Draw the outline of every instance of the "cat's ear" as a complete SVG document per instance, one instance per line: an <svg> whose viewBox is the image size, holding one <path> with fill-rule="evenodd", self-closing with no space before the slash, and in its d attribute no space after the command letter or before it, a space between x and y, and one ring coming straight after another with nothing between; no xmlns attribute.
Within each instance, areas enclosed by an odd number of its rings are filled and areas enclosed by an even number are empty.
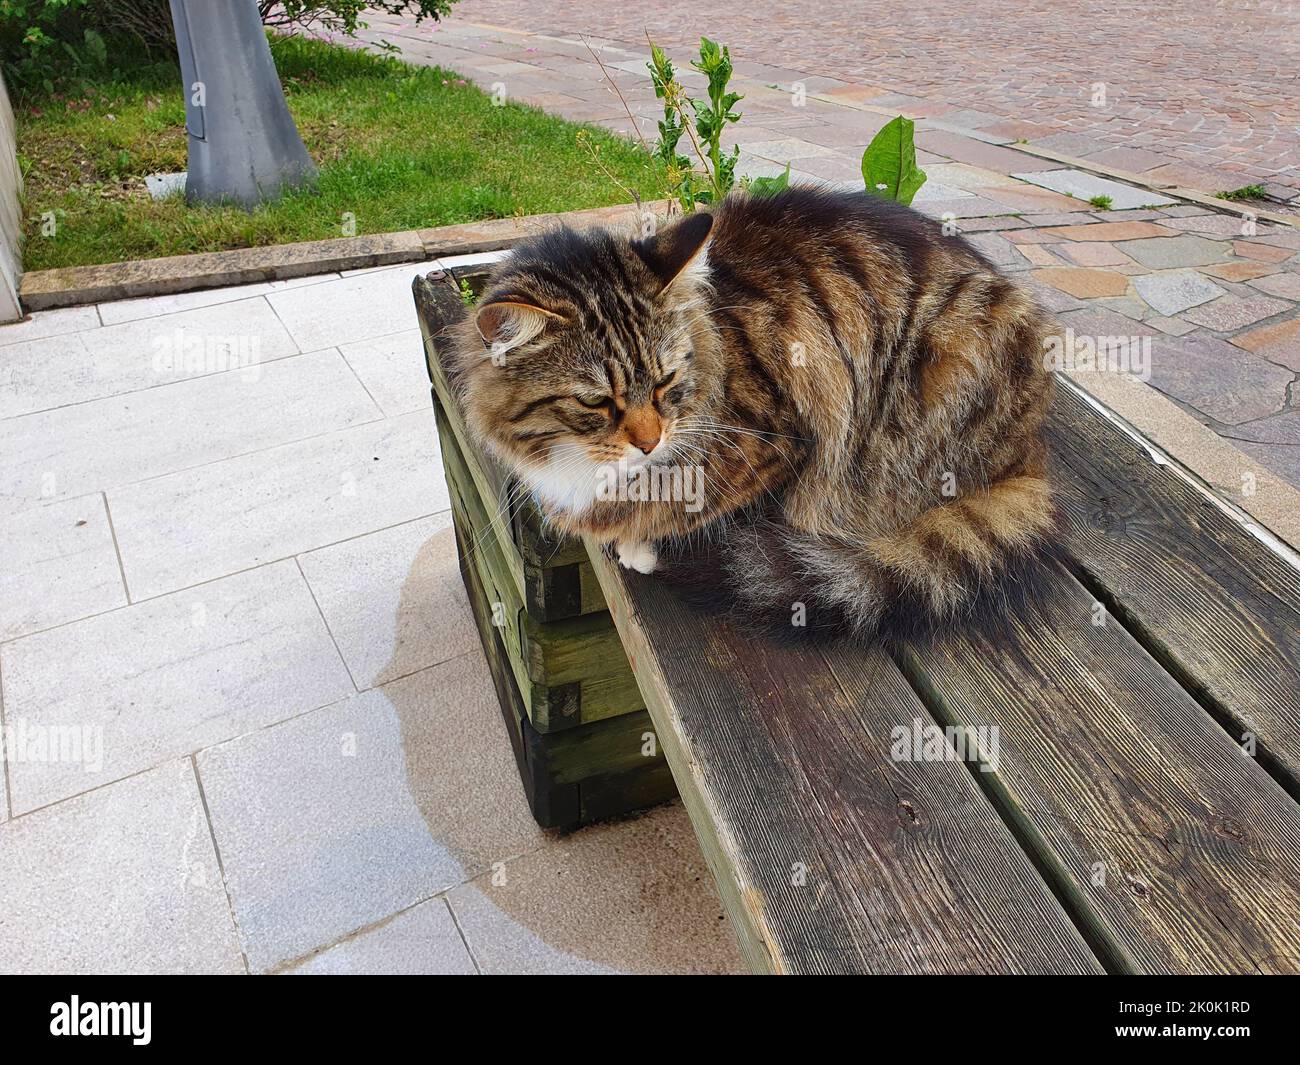
<svg viewBox="0 0 1300 1065"><path fill-rule="evenodd" d="M707 262L707 245L713 229L713 216L706 212L695 212L652 237L633 242L633 247L658 280L661 292L679 278L704 269Z"/></svg>
<svg viewBox="0 0 1300 1065"><path fill-rule="evenodd" d="M562 315L541 306L529 295L513 292L490 297L478 306L475 315L475 325L485 344L506 351L536 337L545 327L548 321L567 321Z"/></svg>

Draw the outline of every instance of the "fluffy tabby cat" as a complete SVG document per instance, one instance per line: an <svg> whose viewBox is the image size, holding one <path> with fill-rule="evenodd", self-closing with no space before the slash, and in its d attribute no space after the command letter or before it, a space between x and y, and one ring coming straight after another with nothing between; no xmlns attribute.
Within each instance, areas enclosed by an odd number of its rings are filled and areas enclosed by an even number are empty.
<svg viewBox="0 0 1300 1065"><path fill-rule="evenodd" d="M643 240L603 230L550 232L519 247L499 265L448 367L473 434L527 483L556 527L613 545L623 566L650 573L662 548L708 532L740 613L789 625L803 603L810 627L850 626L860 635L874 634L888 613L943 619L960 613L1018 557L1033 551L1052 527L1053 510L1040 431L1052 388L1042 360L1049 322L1037 306L960 237L946 236L934 220L875 197L803 187L769 197L732 196L711 213L696 213ZM632 472L644 464L686 464L703 470L704 504L610 499L597 492L602 468L621 463Z"/></svg>

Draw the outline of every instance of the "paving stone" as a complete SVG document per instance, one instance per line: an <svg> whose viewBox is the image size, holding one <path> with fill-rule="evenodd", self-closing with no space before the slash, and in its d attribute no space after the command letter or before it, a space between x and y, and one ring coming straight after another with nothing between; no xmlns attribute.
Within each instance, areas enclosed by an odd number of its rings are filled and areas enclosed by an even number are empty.
<svg viewBox="0 0 1300 1065"><path fill-rule="evenodd" d="M1027 224L1022 217L1010 216L987 216L987 217L963 220L960 227L961 233L970 233L986 231L1007 231L1026 228Z"/></svg>
<svg viewBox="0 0 1300 1065"><path fill-rule="evenodd" d="M1031 244L1014 245L1023 257L1036 266L1059 266L1064 265L1063 261L1051 251L1049 245Z"/></svg>
<svg viewBox="0 0 1300 1065"><path fill-rule="evenodd" d="M1277 269L1275 265L1255 262L1237 260L1215 265L1204 266L1200 268L1200 272L1231 282L1241 282L1275 273Z"/></svg>
<svg viewBox="0 0 1300 1065"><path fill-rule="evenodd" d="M478 651L322 709L198 753L197 761L238 927L252 968L261 972L282 966L442 892L547 841L528 810L487 667Z"/></svg>
<svg viewBox="0 0 1300 1065"><path fill-rule="evenodd" d="M232 363L242 367L296 354L300 351L263 297L175 313L165 318L123 323L94 330L7 345L3 349L4 373L0 375L0 417L4 418L135 391L228 369Z"/></svg>
<svg viewBox="0 0 1300 1065"><path fill-rule="evenodd" d="M1133 285L1139 296L1162 316L1170 317L1224 294L1224 290L1209 279L1192 270L1178 270L1139 276L1132 279Z"/></svg>
<svg viewBox="0 0 1300 1065"><path fill-rule="evenodd" d="M742 148L748 153L783 165L791 160L815 158L836 155L835 149L797 138L784 138L775 140L755 141L751 142L747 141L741 143Z"/></svg>
<svg viewBox="0 0 1300 1065"><path fill-rule="evenodd" d="M1104 270L1064 267L1050 267L1033 271L1033 277L1043 283L1079 298L1089 298L1123 295L1128 289L1128 280L1124 276Z"/></svg>
<svg viewBox="0 0 1300 1065"><path fill-rule="evenodd" d="M967 242L975 247L995 265L1004 268L1012 268L1027 265L1028 261L1013 244L1003 237L995 233L981 233L967 236Z"/></svg>
<svg viewBox="0 0 1300 1065"><path fill-rule="evenodd" d="M1033 272L1017 275L1017 282L1029 291L1040 305L1050 312L1062 312L1077 309L1086 305L1082 301L1053 287L1033 280Z"/></svg>
<svg viewBox="0 0 1300 1065"><path fill-rule="evenodd" d="M1152 309L1140 299L1135 296L1125 295L1124 296L1100 298L1094 302L1120 314L1126 318L1135 321L1143 321L1148 317L1154 316Z"/></svg>
<svg viewBox="0 0 1300 1065"><path fill-rule="evenodd" d="M338 351L329 350L172 383L138 392L61 407L0 422L0 505L76 496L131 483L378 419L381 413ZM405 352L422 377L419 343ZM426 376L423 403L429 403Z"/></svg>
<svg viewBox="0 0 1300 1065"><path fill-rule="evenodd" d="M1008 240L1018 245L1025 244L1054 244L1063 242L1066 238L1055 234L1051 230L1037 229L1026 229L1006 234Z"/></svg>
<svg viewBox="0 0 1300 1065"><path fill-rule="evenodd" d="M1089 164L1099 164L1103 166L1140 173L1164 164L1168 162L1168 157L1145 149L1130 147L1113 147L1090 153L1087 157Z"/></svg>
<svg viewBox="0 0 1300 1065"><path fill-rule="evenodd" d="M1174 318L1157 315L1151 315L1144 319L1144 324L1151 326L1166 334L1174 336L1182 336L1193 331L1197 328L1194 324L1179 318Z"/></svg>
<svg viewBox="0 0 1300 1065"><path fill-rule="evenodd" d="M1112 244L1107 242L1068 242L1056 246L1057 251L1079 265L1086 267L1100 267L1130 265L1134 261Z"/></svg>
<svg viewBox="0 0 1300 1065"><path fill-rule="evenodd" d="M1193 323L1218 331L1233 331L1278 314L1292 306L1284 301L1262 296L1243 298L1229 294L1183 312L1183 317Z"/></svg>
<svg viewBox="0 0 1300 1065"><path fill-rule="evenodd" d="M915 136L917 147L955 160L1007 174L1032 168L1039 160L1034 156L1008 148L986 143L962 134L935 129L917 129Z"/></svg>
<svg viewBox="0 0 1300 1065"><path fill-rule="evenodd" d="M1294 375L1288 370L1250 354L1227 342L1208 335L1198 334L1180 338L1168 337L1153 345L1151 383L1161 391L1222 422L1233 424L1250 421L1276 413L1285 406L1287 387Z"/></svg>
<svg viewBox="0 0 1300 1065"><path fill-rule="evenodd" d="M15 640L0 647L7 722L23 719L30 727L88 729L102 737L102 757L96 760L25 762L10 765L10 790L15 814L85 791L238 734L340 699L355 690L297 566L289 560L173 595L133 605Z"/></svg>
<svg viewBox="0 0 1300 1065"><path fill-rule="evenodd" d="M943 163L925 168L928 179L926 188L934 182L970 191L978 191L991 186L1003 186L1014 185L1013 180L1003 173L963 163Z"/></svg>
<svg viewBox="0 0 1300 1065"><path fill-rule="evenodd" d="M957 218L988 217L1010 213L1010 208L1003 204L997 203L976 195L968 195L961 198L946 200L920 201L914 204L915 209L931 218L940 219L946 214L950 214Z"/></svg>
<svg viewBox="0 0 1300 1065"><path fill-rule="evenodd" d="M0 825L0 966L0 971L27 974L68 974L241 973L245 971L195 777L188 759L178 759L136 776Z"/></svg>
<svg viewBox="0 0 1300 1065"><path fill-rule="evenodd" d="M398 272L376 271L347 277L313 286L272 293L265 298L303 351L311 351L381 336L408 329L413 317L413 306L409 281Z"/></svg>
<svg viewBox="0 0 1300 1065"><path fill-rule="evenodd" d="M1268 263L1281 263L1291 258L1293 252L1289 249L1251 241L1239 240L1233 242L1232 248L1235 253L1241 257Z"/></svg>
<svg viewBox="0 0 1300 1065"><path fill-rule="evenodd" d="M325 950L289 971L292 975L473 975L477 972L443 896L417 905L370 929Z"/></svg>
<svg viewBox="0 0 1300 1065"><path fill-rule="evenodd" d="M387 417L391 417L420 410L429 403L427 370L420 355L423 349L420 331L416 329L381 337L353 342L339 348L341 354Z"/></svg>
<svg viewBox="0 0 1300 1065"><path fill-rule="evenodd" d="M1163 186L1182 187L1196 190L1210 195L1232 190L1236 176L1229 172L1194 166L1183 163L1169 163L1144 172L1144 179Z"/></svg>
<svg viewBox="0 0 1300 1065"><path fill-rule="evenodd" d="M331 632L357 685L363 690L458 656L478 646L477 634L460 577L449 511L439 515L363 536L299 556L299 562Z"/></svg>
<svg viewBox="0 0 1300 1065"><path fill-rule="evenodd" d="M0 642L125 605L127 600L103 497L96 494L32 507L9 515L0 514L0 543L4 544L5 561L0 570Z"/></svg>
<svg viewBox="0 0 1300 1065"><path fill-rule="evenodd" d="M1252 279L1247 281L1250 286L1268 294L1294 300L1300 300L1300 274L1286 273Z"/></svg>
<svg viewBox="0 0 1300 1065"><path fill-rule="evenodd" d="M0 324L0 346L77 332L98 327L101 323L95 306L75 306L34 312L19 321Z"/></svg>
<svg viewBox="0 0 1300 1065"><path fill-rule="evenodd" d="M1039 212L1074 212L1081 206L1078 202L1055 192L1025 184L993 186L981 190L981 194L990 199L1021 211Z"/></svg>
<svg viewBox="0 0 1300 1065"><path fill-rule="evenodd" d="M1164 224L1181 231L1225 237L1241 237L1244 223L1241 218L1225 215L1215 214L1209 215L1168 219Z"/></svg>
<svg viewBox="0 0 1300 1065"><path fill-rule="evenodd" d="M1223 242L1212 240L1196 235L1182 235L1171 238L1167 237L1132 240L1125 243L1123 251L1142 265L1157 270L1199 266L1219 262L1227 257L1227 247Z"/></svg>
<svg viewBox="0 0 1300 1065"><path fill-rule="evenodd" d="M1254 242L1271 246L1280 247L1300 251L1300 232L1293 229L1279 229L1265 232L1254 238Z"/></svg>
<svg viewBox="0 0 1300 1065"><path fill-rule="evenodd" d="M1067 194L1087 203L1097 196L1110 197L1112 209L1120 209L1172 205L1177 202L1148 190L1134 187L1074 169L1056 169L1051 170L1012 174L1017 178L1063 194Z"/></svg>
<svg viewBox="0 0 1300 1065"><path fill-rule="evenodd" d="M109 501L129 590L137 599L157 595L449 509L449 499L439 460L431 410L362 425L110 490Z"/></svg>
<svg viewBox="0 0 1300 1065"><path fill-rule="evenodd" d="M1129 210L1094 210L1090 212L1091 219L1104 222L1119 221L1150 221L1163 222L1167 216L1167 210L1153 210L1131 209Z"/></svg>
<svg viewBox="0 0 1300 1065"><path fill-rule="evenodd" d="M632 820L591 827L508 863L495 884L490 873L449 893L448 900L469 946L485 973L739 973L745 970L683 808L673 803Z"/></svg>
<svg viewBox="0 0 1300 1065"><path fill-rule="evenodd" d="M1085 225L1096 221L1091 214L1073 211L1064 213L1030 214L1023 216L1028 225L1041 227L1058 227L1070 225Z"/></svg>
<svg viewBox="0 0 1300 1065"><path fill-rule="evenodd" d="M1300 319L1292 318L1281 322L1259 327L1232 338L1232 344L1300 373Z"/></svg>
<svg viewBox="0 0 1300 1065"><path fill-rule="evenodd" d="M917 193L913 201L913 205L932 200L950 200L973 196L974 193L959 187L947 185L941 182L928 180Z"/></svg>
<svg viewBox="0 0 1300 1065"><path fill-rule="evenodd" d="M1124 222L1094 223L1086 225L1057 227L1046 230L1048 234L1072 241L1127 241L1148 238L1160 238L1173 239L1178 234L1156 223L1140 221Z"/></svg>

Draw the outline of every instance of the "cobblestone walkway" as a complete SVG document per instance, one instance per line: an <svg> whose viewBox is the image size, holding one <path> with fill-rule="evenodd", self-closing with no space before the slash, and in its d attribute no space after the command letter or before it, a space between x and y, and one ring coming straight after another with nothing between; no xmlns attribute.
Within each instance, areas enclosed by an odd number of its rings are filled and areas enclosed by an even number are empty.
<svg viewBox="0 0 1300 1065"><path fill-rule="evenodd" d="M1214 193L1266 181L1282 197L1300 196L1300 5L1291 2L1142 0L1131 4L1037 0L984 0L962 5L940 0L910 0L906 3L851 0L822 4L753 0L692 4L656 0L631 6L592 0L460 0L454 19L562 36L576 32L643 49L647 30L660 45L694 48L701 33L727 43L738 57L880 89L896 109L913 117L927 116L1014 138Z"/></svg>
<svg viewBox="0 0 1300 1065"><path fill-rule="evenodd" d="M790 163L794 180L817 180L861 188L860 155L873 133L900 110L917 114L918 158L929 177L913 206L970 237L1003 269L1020 275L1085 348L1067 354L1077 361L1092 346L1126 343L1144 360L1139 377L1265 467L1300 488L1300 230L1222 213L1031 154L1013 140L1018 127L971 110L925 116L909 99L885 90L740 58L734 85L743 94L744 119L730 131L741 148L740 174L779 174ZM554 32L520 32L465 22L464 14L505 17L496 0L465 0L456 18L439 28L373 15L369 38L397 43L408 61L444 65L489 89L574 119L629 133L633 124L607 79L614 79L645 137L653 137L660 108L645 72L645 46L580 39L581 7ZM591 13L594 28L612 34L614 16ZM1118 170L1141 169L1133 157L1107 156ZM545 3L528 12L544 28L549 17ZM1236 473L1215 487L1229 493L1240 490ZM808 97L795 104L791 84L801 83ZM684 68L689 48L669 48ZM1108 196L1111 211L1088 201ZM828 60L807 58L810 67L821 69ZM598 48L605 74L587 48ZM835 34L826 35L827 47L835 56Z"/></svg>

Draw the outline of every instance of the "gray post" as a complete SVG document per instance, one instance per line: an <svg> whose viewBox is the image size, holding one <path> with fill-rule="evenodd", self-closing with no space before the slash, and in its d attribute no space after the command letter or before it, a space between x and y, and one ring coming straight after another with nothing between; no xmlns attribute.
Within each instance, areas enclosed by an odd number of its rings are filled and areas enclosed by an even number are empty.
<svg viewBox="0 0 1300 1065"><path fill-rule="evenodd" d="M188 145L187 203L234 202L248 209L279 196L284 189L312 183L318 172L300 137L284 98L255 0L170 0L185 92Z"/></svg>

